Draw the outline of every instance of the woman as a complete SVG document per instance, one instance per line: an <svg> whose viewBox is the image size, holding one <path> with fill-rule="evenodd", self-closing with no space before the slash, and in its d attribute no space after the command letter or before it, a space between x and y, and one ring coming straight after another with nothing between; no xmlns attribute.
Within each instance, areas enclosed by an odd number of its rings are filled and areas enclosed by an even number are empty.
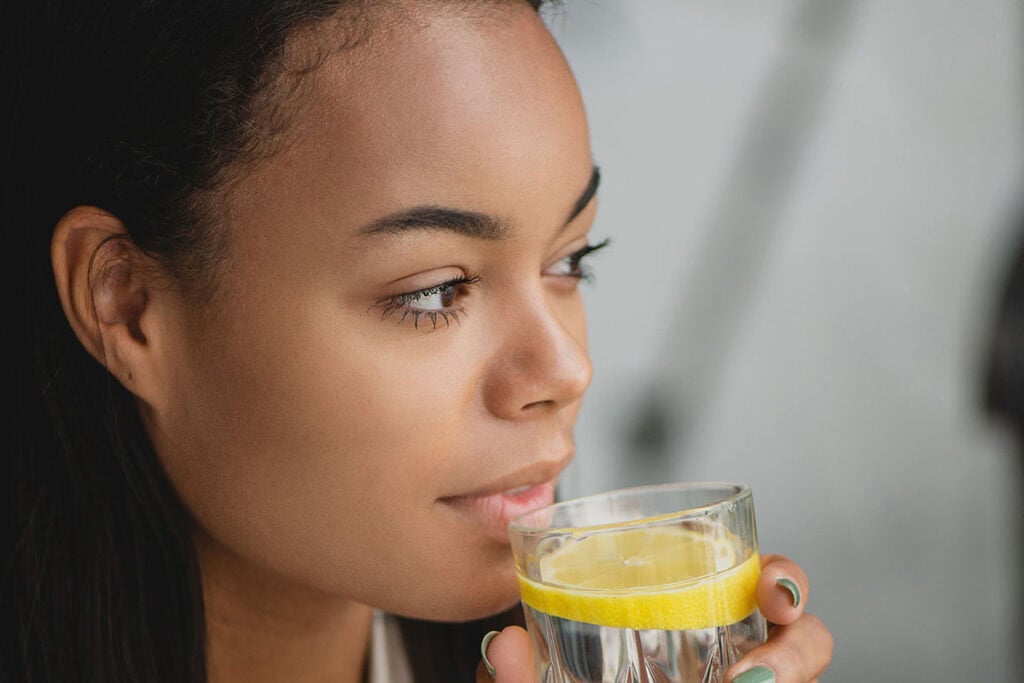
<svg viewBox="0 0 1024 683"><path fill-rule="evenodd" d="M525 1L384 2L265 1L228 3L33 3L7 22L8 170L3 205L11 262L6 270L16 357L12 395L17 396L8 462L14 525L5 549L1 610L18 636L3 643L2 680L178 681L357 680L367 675L397 679L406 663L417 681L488 680L478 647L486 630L515 620L516 590L504 527L512 513L551 500L554 481L573 453L572 428L590 370L578 281L586 275L585 258L604 243L589 240L597 181L577 86L535 7ZM742 680L812 681L827 665L832 641L821 623L803 612L807 578L788 559L767 558L758 603L776 627L769 642L735 667ZM521 628L511 626L487 643L498 681L531 681L529 645ZM374 629L374 611L401 616Z"/></svg>

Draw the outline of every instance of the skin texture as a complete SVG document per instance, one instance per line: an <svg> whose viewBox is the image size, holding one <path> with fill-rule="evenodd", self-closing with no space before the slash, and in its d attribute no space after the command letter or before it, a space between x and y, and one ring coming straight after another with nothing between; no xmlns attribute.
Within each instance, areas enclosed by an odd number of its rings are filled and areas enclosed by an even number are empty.
<svg viewBox="0 0 1024 683"><path fill-rule="evenodd" d="M566 217L590 178L592 166L582 105L554 43L535 16L524 7L499 21L437 16L378 32L376 44L337 55L313 75L312 91L320 93L284 151L235 186L228 208L233 257L220 300L208 311L176 310L168 330L185 330L167 350L168 392L149 418L169 472L215 549L219 547L310 588L413 616L458 620L492 613L516 600L507 546L488 538L438 499L477 491L527 468L543 468L543 480L554 476L572 454L572 428L583 391L591 380L582 303L574 280L543 274L585 243L593 209L562 231ZM423 230L411 235L362 235L359 230L384 215L423 204L454 206L508 219L510 236L497 242ZM403 310L385 314L381 300L471 274L481 280L457 297L458 321L401 320ZM552 93L538 93L532 77L541 69L551 70ZM374 69L351 68L371 61Z"/></svg>
<svg viewBox="0 0 1024 683"><path fill-rule="evenodd" d="M566 259L586 245L596 206L593 201L567 223L593 172L586 121L577 86L553 38L528 6L513 3L499 10L468 14L427 8L378 26L369 42L331 55L305 82L281 151L247 171L218 200L230 251L215 296L197 303L123 241L104 241L126 233L117 217L93 207L77 207L55 229L52 258L63 307L83 344L136 396L160 458L195 522L209 628L211 680L356 680L363 668L372 607L419 618L465 620L495 613L518 600L509 548L473 513L445 501L454 497L552 481L573 456L573 425L591 374L582 301ZM365 235L363 229L385 215L423 205L440 205L492 216L505 230L501 239L482 239L436 229ZM529 643L515 632L494 639L502 680L514 680L509 656L529 673ZM397 306L392 298L457 278L474 278L442 298L434 294ZM451 306L440 319L406 309Z"/></svg>

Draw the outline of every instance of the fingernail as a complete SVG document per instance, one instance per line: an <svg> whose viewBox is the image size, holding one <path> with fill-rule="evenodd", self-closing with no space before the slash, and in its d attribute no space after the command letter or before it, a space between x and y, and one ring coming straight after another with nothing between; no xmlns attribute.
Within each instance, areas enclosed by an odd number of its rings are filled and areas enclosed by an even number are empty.
<svg viewBox="0 0 1024 683"><path fill-rule="evenodd" d="M490 662L487 656L487 650L493 638L500 634L498 631L490 631L482 638L480 650L483 662L487 671L492 678L496 676L496 671L494 667Z"/></svg>
<svg viewBox="0 0 1024 683"><path fill-rule="evenodd" d="M756 666L733 679L733 683L775 683L775 674L770 668L763 666Z"/></svg>
<svg viewBox="0 0 1024 683"><path fill-rule="evenodd" d="M777 585L778 585L786 589L791 595L794 608L799 606L801 602L801 597L799 589L796 583L790 579L786 578L781 578L777 580Z"/></svg>

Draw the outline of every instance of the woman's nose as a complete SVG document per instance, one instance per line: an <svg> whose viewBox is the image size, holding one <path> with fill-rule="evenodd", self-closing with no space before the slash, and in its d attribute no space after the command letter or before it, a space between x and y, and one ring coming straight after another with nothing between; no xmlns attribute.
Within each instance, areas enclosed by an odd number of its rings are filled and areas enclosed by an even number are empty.
<svg viewBox="0 0 1024 683"><path fill-rule="evenodd" d="M582 310L565 312L561 315L550 307L541 306L510 323L504 331L505 339L493 359L484 384L485 403L492 414L503 419L526 419L542 413L554 412L579 400L590 383L592 367L586 344L586 327Z"/></svg>

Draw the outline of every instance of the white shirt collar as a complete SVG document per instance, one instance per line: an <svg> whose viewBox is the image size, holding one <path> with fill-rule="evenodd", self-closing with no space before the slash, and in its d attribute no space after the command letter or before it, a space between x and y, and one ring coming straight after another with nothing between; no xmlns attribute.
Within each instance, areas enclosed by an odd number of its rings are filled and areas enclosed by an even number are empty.
<svg viewBox="0 0 1024 683"><path fill-rule="evenodd" d="M399 624L396 619L378 610L374 612L371 639L369 679L370 683L412 683L413 679L405 653Z"/></svg>

